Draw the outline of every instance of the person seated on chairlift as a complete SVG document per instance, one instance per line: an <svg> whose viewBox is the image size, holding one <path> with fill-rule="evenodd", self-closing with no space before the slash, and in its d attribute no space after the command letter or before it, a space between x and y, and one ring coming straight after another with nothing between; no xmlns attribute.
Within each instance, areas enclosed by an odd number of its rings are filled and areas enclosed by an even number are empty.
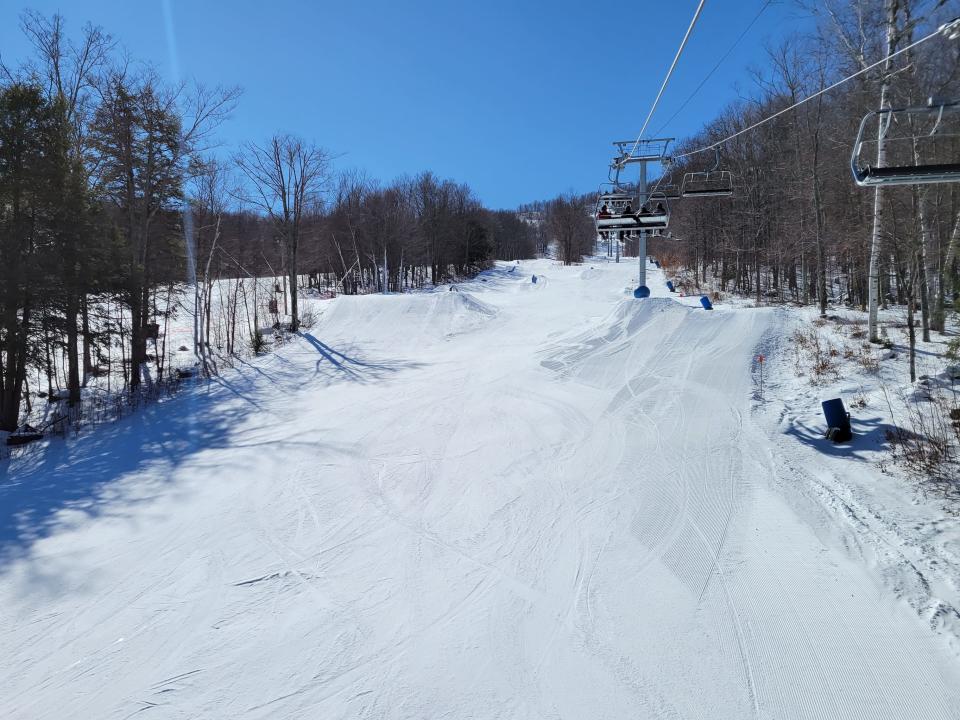
<svg viewBox="0 0 960 720"><path fill-rule="evenodd" d="M650 209L649 205L644 205L638 215L647 216L654 216L665 215L666 213L663 203L658 202L655 209Z"/></svg>
<svg viewBox="0 0 960 720"><path fill-rule="evenodd" d="M603 218L607 218L612 217L607 207L606 203L603 203L598 213L598 217Z"/></svg>
<svg viewBox="0 0 960 720"><path fill-rule="evenodd" d="M628 201L623 210L622 214L625 215L631 215L633 214L632 207L629 201Z"/></svg>

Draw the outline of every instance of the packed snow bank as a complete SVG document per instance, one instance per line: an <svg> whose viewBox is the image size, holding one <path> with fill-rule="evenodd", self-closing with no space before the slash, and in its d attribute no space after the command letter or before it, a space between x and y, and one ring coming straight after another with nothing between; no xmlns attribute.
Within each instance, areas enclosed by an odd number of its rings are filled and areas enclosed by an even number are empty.
<svg viewBox="0 0 960 720"><path fill-rule="evenodd" d="M657 271L649 269L653 300L620 302L637 277L634 263L596 265L603 276L539 260L459 287L469 292L337 299L304 337L222 376L210 390L154 407L99 438L83 438L40 462L0 464L0 504L4 526L0 589L3 634L1 715L16 718L61 718L66 706L77 717L121 718L133 715L240 718L467 717L956 718L960 670L945 643L884 587L883 580L822 525L820 511L794 502L777 481L789 438L769 435L751 419L751 358L780 324L771 311L695 310L668 299ZM531 293L529 274L548 274L551 281ZM813 474L823 465L810 451L803 462Z"/></svg>
<svg viewBox="0 0 960 720"><path fill-rule="evenodd" d="M910 385L905 330L897 327L897 311L885 311L883 319L891 341L888 349L866 342L866 314L851 310L833 310L830 320L820 320L813 308L778 312L778 332L769 334L764 350L768 358L765 390L756 407L758 420L776 441L775 465L778 488L821 533L844 545L875 570L887 589L910 605L930 628L943 636L960 659L960 526L955 517L955 499L939 493L935 484L904 469L890 454L898 426L911 432L908 403L922 411L943 378L945 339L935 337L933 343L918 342L918 373L928 379ZM825 439L821 401L841 397L852 416L853 440L835 446ZM797 332L811 340L801 347L795 336Z"/></svg>

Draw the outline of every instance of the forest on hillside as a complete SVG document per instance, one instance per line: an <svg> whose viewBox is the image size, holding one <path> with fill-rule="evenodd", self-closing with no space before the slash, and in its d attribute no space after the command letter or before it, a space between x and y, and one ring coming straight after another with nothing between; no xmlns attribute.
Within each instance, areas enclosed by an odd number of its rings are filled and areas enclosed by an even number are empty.
<svg viewBox="0 0 960 720"><path fill-rule="evenodd" d="M252 279L269 278L277 293L270 302L253 297L250 341L255 342L261 325L283 324L285 332L299 329L298 290L312 286L336 293L394 292L452 281L488 267L494 259L530 258L545 245L540 214L522 219L515 211L486 209L468 185L424 172L384 183L338 167L336 153L318 143L282 132L231 149L220 146L216 132L231 115L242 111L242 89L191 84L171 85L148 65L133 60L106 29L87 25L72 34L63 16L23 12L22 29L35 49L31 58L4 58L0 73L0 430L16 429L32 394L52 398L64 393L68 405L76 406L89 379L107 371L100 359L121 355L122 384L129 392L164 378L165 366L156 342L179 305L203 320L197 322L193 350L209 372L211 309L218 302L234 314ZM225 353L242 354L252 349L232 341L228 326Z"/></svg>
<svg viewBox="0 0 960 720"><path fill-rule="evenodd" d="M697 286L755 296L756 300L818 303L824 314L829 302L867 308L872 248L875 252L881 302L918 307L923 336L944 328L944 314L958 290L958 247L960 243L960 186L954 183L886 187L879 191L854 185L849 162L862 117L881 107L914 107L960 99L960 44L941 35L912 48L908 47L960 14L960 4L954 0L855 0L800 3L818 18L814 32L794 35L766 49L767 63L753 71L757 93L723 108L696 136L682 140L673 152L677 160L660 182L678 182L686 172L708 170L716 165L731 172L735 184L732 197L674 200L669 239L654 242L655 252L688 268ZM936 112L910 114L911 127L885 127L887 162L912 165L923 153L935 151L941 159L960 157L960 111L938 116ZM877 124L867 124L862 153L868 158L877 154ZM857 72L859 76L796 107L798 102ZM900 49L906 51L870 70L868 66ZM770 121L737 135L766 118ZM710 146L731 137L715 151ZM708 151L681 157L703 147Z"/></svg>

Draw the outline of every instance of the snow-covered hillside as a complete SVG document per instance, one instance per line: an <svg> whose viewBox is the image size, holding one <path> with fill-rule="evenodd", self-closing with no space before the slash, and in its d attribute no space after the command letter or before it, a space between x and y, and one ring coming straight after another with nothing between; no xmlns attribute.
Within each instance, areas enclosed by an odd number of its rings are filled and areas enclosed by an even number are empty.
<svg viewBox="0 0 960 720"><path fill-rule="evenodd" d="M410 295L346 297L314 304L322 314L316 326L272 354L227 371L205 388L149 408L102 432L0 464L0 716L14 718L800 718L960 718L960 661L949 631L924 621L880 566L853 547L820 493L803 491L813 478L832 488L843 481L838 458L778 427L769 407L756 413L752 360L791 329L778 310L723 307L704 312L695 298L668 297L658 270L650 267L651 300L633 301L634 261L566 267L545 260L503 265L453 289ZM960 607L955 580L939 578L934 593L948 607Z"/></svg>

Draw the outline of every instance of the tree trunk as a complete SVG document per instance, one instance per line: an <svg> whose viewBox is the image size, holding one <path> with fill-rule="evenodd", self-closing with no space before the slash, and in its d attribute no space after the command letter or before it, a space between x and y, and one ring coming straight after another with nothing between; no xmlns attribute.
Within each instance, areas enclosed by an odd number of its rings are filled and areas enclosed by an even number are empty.
<svg viewBox="0 0 960 720"><path fill-rule="evenodd" d="M941 280L939 284L935 309L933 313L938 331L943 332L945 319L944 307L946 299L947 278L951 277L954 262L960 242L960 215L958 215L954 223L944 260L941 273Z"/></svg>
<svg viewBox="0 0 960 720"><path fill-rule="evenodd" d="M915 282L912 279L909 284L907 298L907 321L909 344L909 362L910 380L912 384L916 379L916 339L914 309L914 295L913 291Z"/></svg>
<svg viewBox="0 0 960 720"><path fill-rule="evenodd" d="M87 298L85 294L81 299L80 305L82 326L83 377L82 385L86 386L89 377L92 373L93 369L92 354L92 338L89 323L89 310Z"/></svg>
<svg viewBox="0 0 960 720"><path fill-rule="evenodd" d="M6 326L6 340L5 355L7 364L0 392L0 429L14 431L18 425L23 388L26 378L26 360L27 342L26 331L29 326L31 311L29 300L25 299L23 306L23 314L21 322L17 321L15 305L9 305Z"/></svg>
<svg viewBox="0 0 960 720"><path fill-rule="evenodd" d="M823 236L824 222L819 167L819 139L822 104L822 96L818 101L816 119L817 126L813 134L814 142L812 167L813 171L813 187L817 258L817 293L819 301L820 316L825 317L827 313L826 256Z"/></svg>
<svg viewBox="0 0 960 720"><path fill-rule="evenodd" d="M298 255L298 239L295 234L290 238L288 265L290 292L290 312L291 316L290 331L296 333L299 329L298 298L298 289L297 285L298 273L297 269Z"/></svg>
<svg viewBox="0 0 960 720"><path fill-rule="evenodd" d="M79 333L78 328L79 304L77 296L73 288L68 288L65 306L66 336L66 350L68 365L68 372L67 385L69 393L69 406L75 406L80 403L81 395L80 390L81 386L79 360Z"/></svg>
<svg viewBox="0 0 960 720"><path fill-rule="evenodd" d="M883 198L881 187L876 186L874 198L873 225L870 248L868 291L868 330L870 342L878 342L879 264L881 245ZM896 24L897 4L896 0L886 0L886 53L888 57L883 66L883 76L881 81L880 104L881 109L886 106L890 70L892 61L889 56L894 50L896 43ZM885 129L882 121L878 121L877 167L884 167L886 158L884 139Z"/></svg>

